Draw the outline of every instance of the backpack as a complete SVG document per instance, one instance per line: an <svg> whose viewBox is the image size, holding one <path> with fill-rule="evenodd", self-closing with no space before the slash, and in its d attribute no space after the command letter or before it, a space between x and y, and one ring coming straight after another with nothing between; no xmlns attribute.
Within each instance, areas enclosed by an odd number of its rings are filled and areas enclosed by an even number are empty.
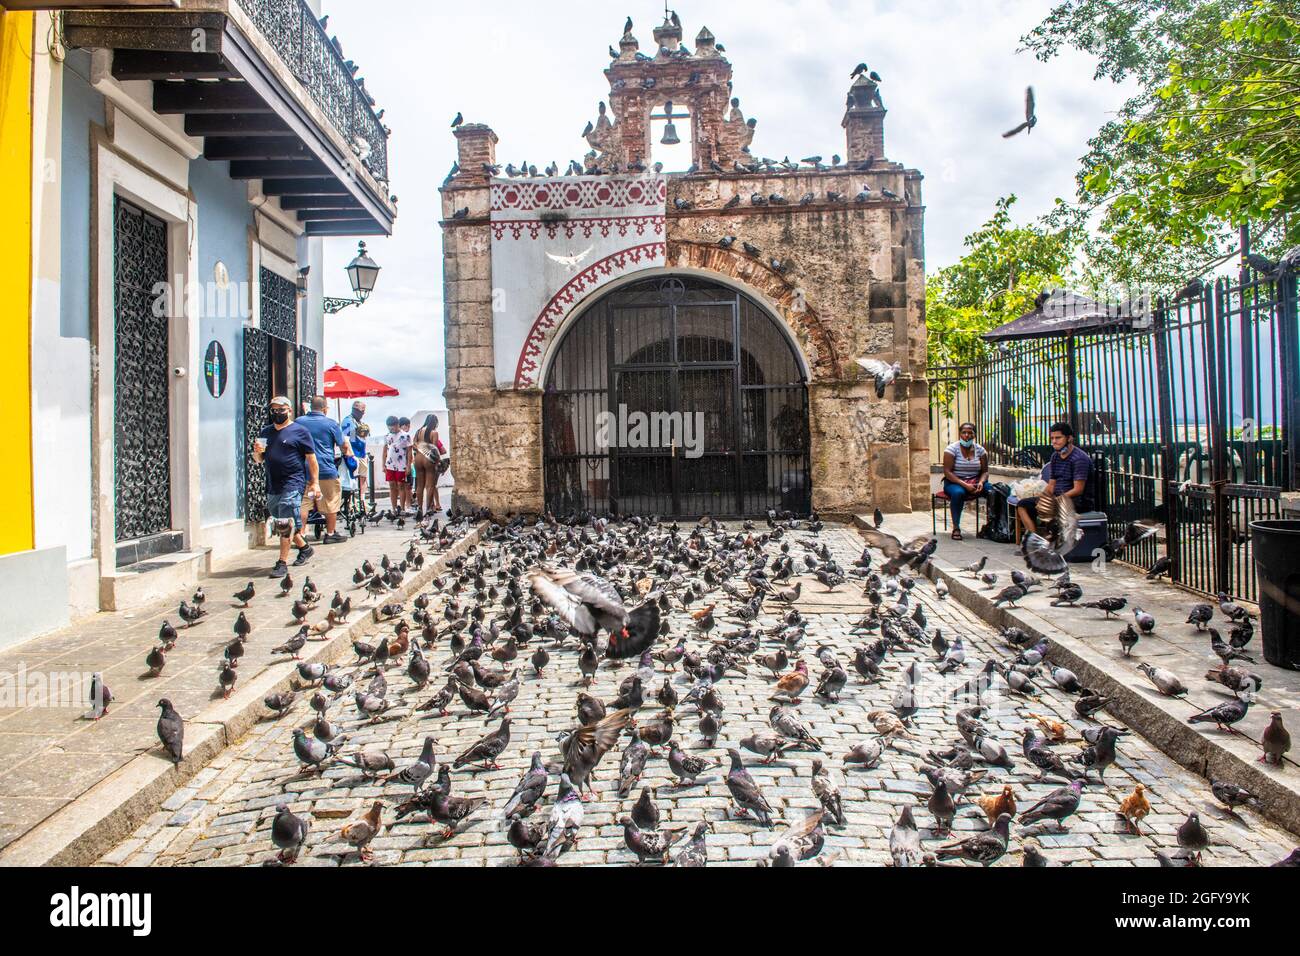
<svg viewBox="0 0 1300 956"><path fill-rule="evenodd" d="M985 526L980 531L978 537L999 543L1012 543L1014 539L1014 530L1012 512L1008 500L1011 491L1010 486L1004 483L992 483L986 487L988 516Z"/></svg>

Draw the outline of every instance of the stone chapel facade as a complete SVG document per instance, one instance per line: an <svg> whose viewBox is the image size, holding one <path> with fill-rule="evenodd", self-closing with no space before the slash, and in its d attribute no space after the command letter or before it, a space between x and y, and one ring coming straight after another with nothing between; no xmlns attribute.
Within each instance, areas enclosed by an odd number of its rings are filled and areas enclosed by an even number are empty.
<svg viewBox="0 0 1300 956"><path fill-rule="evenodd" d="M458 162L442 188L447 389L457 507L489 507L500 514L576 511L724 516L810 508L831 515L928 508L929 478L922 175L886 158L880 77L863 71L852 83L844 116L845 157L773 161L750 152L757 122L745 118L732 94L732 66L706 28L688 49L675 15L654 30L655 55L645 55L629 30L607 70L610 98L588 130L586 159L564 170L499 170L492 128L470 123L457 128ZM617 407L698 413L705 435L692 458L678 440L650 450L594 446L595 417ZM650 169L652 119L689 123L694 163L685 174ZM857 359L874 359L902 369L882 398Z"/></svg>

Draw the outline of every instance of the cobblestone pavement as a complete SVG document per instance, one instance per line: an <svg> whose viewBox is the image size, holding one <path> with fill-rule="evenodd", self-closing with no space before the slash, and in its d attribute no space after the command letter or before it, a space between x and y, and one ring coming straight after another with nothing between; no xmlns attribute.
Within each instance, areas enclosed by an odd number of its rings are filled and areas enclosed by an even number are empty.
<svg viewBox="0 0 1300 956"><path fill-rule="evenodd" d="M268 718L220 756L99 862L127 866L258 865L275 856L268 834L276 803L288 800L294 812L311 820L311 834L298 866L363 865L338 832L377 798L385 802L384 824L393 823L393 806L410 796L410 786L365 782L353 768L335 762L321 774L302 775L292 749L292 729L312 724L306 693L282 719ZM810 620L803 655L815 677L798 710L824 742L831 775L841 788L847 821L843 828L828 827L820 862L836 865L887 865L889 833L902 806L911 804L928 851L950 841L930 832L935 822L924 804L931 789L919 770L927 749L948 749L958 738L953 721L960 704L931 696L913 721L913 740L900 740L873 771L847 767L841 759L850 746L877 737L867 712L890 706L908 661L917 659L924 676L933 678L934 658L928 651L891 654L885 682L867 686L853 672L838 704L814 697L818 645L829 644L846 664L864 639L850 631L866 605L854 580L828 595L814 579L805 577L800 610ZM1034 836L1052 865L1156 866L1155 849L1176 847L1176 830L1194 810L1212 834L1205 865L1271 865L1290 852L1298 840L1245 810L1235 819L1219 809L1206 782L1184 770L1135 734L1122 739L1119 760L1106 774L1106 786L1088 785L1080 810L1060 833L1053 824L1013 825L1010 851L997 865L1021 865L1023 840ZM712 820L715 829L707 835L709 864L749 865L768 857L775 842L818 804L810 783L811 752L791 752L770 766L746 751L744 762L777 812L774 830L729 813L725 750L755 730L766 729L773 681L755 663L746 676L730 675L719 685L725 705L725 724L715 747L704 747L692 708L680 708L677 738L693 753L721 762L690 788L676 788L664 757L651 757L641 784L655 789L662 825L690 828L695 821ZM507 865L517 861L500 812L536 749L556 759L555 734L575 726L575 653L561 650L542 679L528 672L512 711L511 741L496 770L453 772L453 794L488 796L488 803L447 840L418 813L384 831L372 844L373 864ZM349 696L335 704L330 716L351 735L343 753L386 751L399 768L416 760L425 734L435 737L438 762L448 762L497 723L469 714L458 700L446 718L412 712L436 687L416 692L396 664L389 667L390 720L362 727ZM1020 748L1028 713L1049 715L1069 725L1073 738L1088 724L1073 715L1073 698L1053 690L1032 701L1006 697L985 721L1016 762L1013 772L993 767L971 793L999 793L1009 783L1022 812L1063 781L1037 782ZM641 787L621 802L615 793L620 744L596 770L597 799L587 804L581 842L560 859L560 865L634 864L617 820L632 807ZM990 655L1006 656L993 631L951 600L940 600L929 583L919 582L915 591L933 627L964 637L969 655L961 680L972 677ZM1136 836L1116 814L1120 801L1138 782L1149 788L1152 810ZM844 567L860 554L861 540L854 531L835 526L820 535ZM589 693L609 702L632 669L603 663ZM987 827L978 806L962 805L953 824L957 839ZM706 644L685 613L674 609L671 626L699 650ZM536 818L545 820L557 789L553 776ZM765 609L757 624L776 625L783 609ZM738 628L738 622L721 618L712 637ZM684 698L689 681L680 671L670 676ZM801 556L800 535L789 535L793 554ZM658 709L648 693L642 719ZM1067 741L1056 748L1067 757L1078 745ZM430 659L446 659L445 644Z"/></svg>
<svg viewBox="0 0 1300 956"><path fill-rule="evenodd" d="M145 751L156 747L157 700L167 696L182 715L191 718L220 700L217 667L241 609L253 627L249 653L240 665L239 682L249 684L274 663L270 655L256 652L276 646L293 635L289 611L291 600L278 598L278 584L266 576L276 557L271 546L242 553L221 563L200 581L206 592L208 617L192 629L183 628L160 676L149 678L146 657L155 646L164 619L181 628L176 608L194 589L179 590L166 600L129 612L103 613L59 631L0 652L0 675L41 675L49 678L52 696L62 698L43 705L0 702L0 850ZM399 560L412 537L411 526L401 529L386 521L342 544L318 545L308 566L291 570L297 588L310 576L325 597L322 608L312 612L307 622L319 623L336 589L354 598L354 621L376 602L352 587L353 570L366 559L377 561L385 551ZM107 719L89 721L89 674L100 673L115 698ZM231 596L252 580L258 595L245 610ZM64 692L54 694L56 674L61 676Z"/></svg>

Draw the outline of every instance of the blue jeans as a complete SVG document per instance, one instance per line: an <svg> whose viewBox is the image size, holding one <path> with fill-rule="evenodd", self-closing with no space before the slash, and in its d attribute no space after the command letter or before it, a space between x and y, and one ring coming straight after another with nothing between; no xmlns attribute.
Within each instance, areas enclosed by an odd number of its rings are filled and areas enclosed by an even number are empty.
<svg viewBox="0 0 1300 956"><path fill-rule="evenodd" d="M301 531L303 526L301 513L303 492L299 490L277 494L267 494L267 504L269 515L272 519L293 520L295 531Z"/></svg>
<svg viewBox="0 0 1300 956"><path fill-rule="evenodd" d="M973 495L963 486L945 479L944 489L950 500L950 506L954 528L960 527L961 517L967 500L973 497L983 497L985 492L981 491L978 495Z"/></svg>

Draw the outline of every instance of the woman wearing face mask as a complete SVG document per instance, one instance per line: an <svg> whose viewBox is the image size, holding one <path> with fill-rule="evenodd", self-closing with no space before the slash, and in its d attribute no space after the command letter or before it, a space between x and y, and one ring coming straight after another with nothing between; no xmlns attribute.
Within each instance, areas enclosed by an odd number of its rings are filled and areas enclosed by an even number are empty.
<svg viewBox="0 0 1300 956"><path fill-rule="evenodd" d="M962 540L960 521L967 500L984 494L988 476L988 452L975 441L976 429L973 423L963 423L959 430L959 440L949 445L944 454L944 489L950 500L953 524L952 539L958 541Z"/></svg>

